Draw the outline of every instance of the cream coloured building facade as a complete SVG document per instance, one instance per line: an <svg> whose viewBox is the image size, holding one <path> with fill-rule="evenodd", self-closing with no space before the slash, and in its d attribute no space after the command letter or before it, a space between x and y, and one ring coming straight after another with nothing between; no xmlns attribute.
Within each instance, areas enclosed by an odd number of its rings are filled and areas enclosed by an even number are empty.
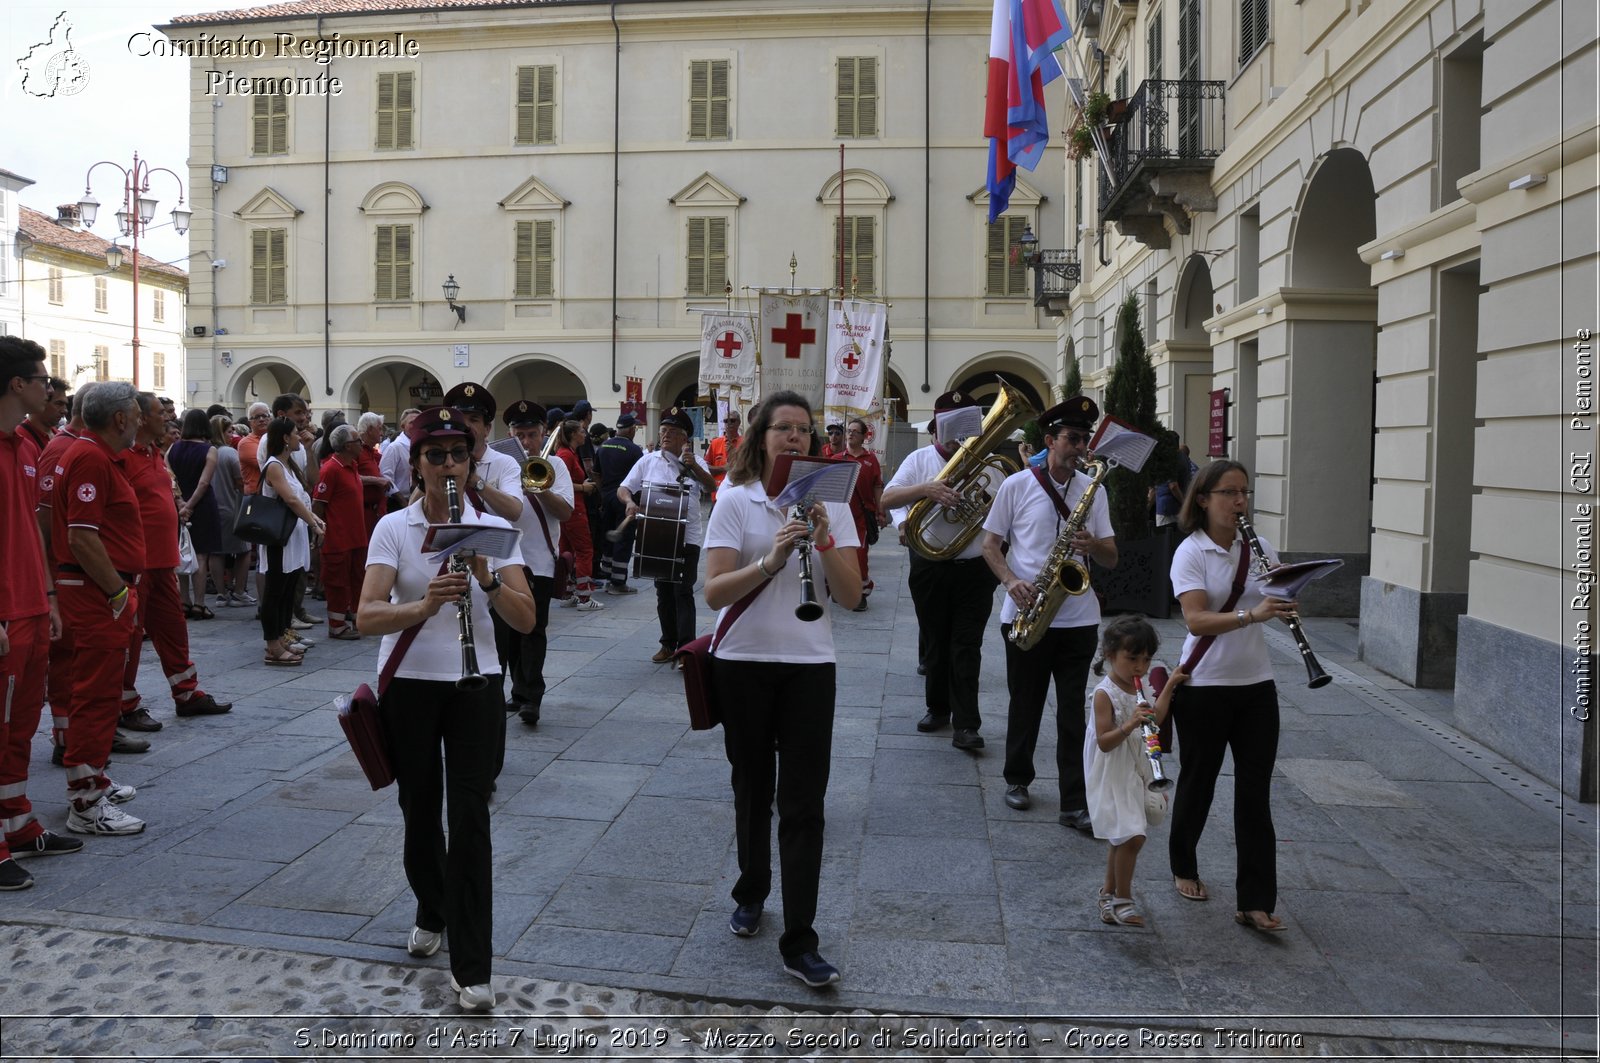
<svg viewBox="0 0 1600 1063"><path fill-rule="evenodd" d="M1589 700L1592 565L1585 505L1593 501L1592 331L1596 317L1596 18L1593 6L1542 0L1447 2L1436 0L1087 1L1071 6L1091 85L1130 102L1130 116L1109 128L1109 176L1094 157L1066 164L1071 216L1052 242L1078 251L1084 280L1057 303L1060 358L1077 357L1090 392L1103 387L1116 351L1109 324L1127 292L1144 297L1147 340L1159 374L1161 415L1201 457L1208 451L1208 391L1229 389L1228 454L1252 468L1258 528L1292 557L1343 556L1349 578L1308 595L1307 607L1359 618L1362 658L1411 685L1455 687L1455 723L1523 768L1594 800L1595 724L1580 722Z"/></svg>
<svg viewBox="0 0 1600 1063"><path fill-rule="evenodd" d="M561 406L586 396L608 422L635 376L653 414L695 392L701 308L724 306L724 282L742 309L748 289L791 284L814 288L832 285L842 160L849 269L863 291L892 303L890 389L900 420L925 418L938 394L1005 375L1047 404L1056 378L1055 330L1033 301L1025 269L1002 258L1023 225L1059 230L1065 208L1058 166L1026 175L996 236L987 224L981 125L991 3L979 0L927 5L919 0L679 0L650 3L481 4L410 13L407 3L314 2L198 16L161 28L172 42L245 37L262 41L266 56L171 58L191 65L193 242L214 249L218 266L193 278L191 372L203 395L233 405L283 390L304 391L313 405L393 414L472 378L504 400L526 397ZM397 42L394 57L278 58L275 34L310 41L319 33L351 42ZM319 77L340 79L340 94L243 95L238 79ZM453 276L464 319L446 305L441 286Z"/></svg>

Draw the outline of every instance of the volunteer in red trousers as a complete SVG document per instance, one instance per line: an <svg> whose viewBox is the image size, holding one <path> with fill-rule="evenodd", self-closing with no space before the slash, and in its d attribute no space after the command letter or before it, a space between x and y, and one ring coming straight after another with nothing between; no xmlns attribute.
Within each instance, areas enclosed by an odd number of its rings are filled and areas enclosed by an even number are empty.
<svg viewBox="0 0 1600 1063"><path fill-rule="evenodd" d="M364 516L368 540L377 522L387 511L387 501L392 485L382 473L380 442L386 429L382 414L370 411L359 416L356 427L361 448L358 454L358 467L363 487ZM360 579L355 586L359 595ZM324 553L328 549L324 543Z"/></svg>
<svg viewBox="0 0 1600 1063"><path fill-rule="evenodd" d="M135 795L133 787L115 785L105 774L120 709L123 669L136 625L140 572L146 561L138 499L113 458L133 444L140 422L140 402L131 384L107 381L94 388L81 403L86 435L72 444L55 473L51 544L54 580L64 624L73 630L74 652L71 668L71 707L64 758L70 804L66 828L76 833L118 835L140 833L146 824L117 807Z"/></svg>
<svg viewBox="0 0 1600 1063"><path fill-rule="evenodd" d="M21 890L33 885L33 877L13 856L52 855L80 850L83 843L46 831L36 820L26 793L31 741L42 713L48 642L60 632L60 617L44 563L42 541L33 517L37 493L38 451L34 440L20 426L26 416L45 409L52 392L45 370L45 350L35 343L8 335L0 337L0 525L8 542L0 567L7 591L0 599L0 690L5 690L5 712L0 717L0 879L0 890Z"/></svg>
<svg viewBox="0 0 1600 1063"><path fill-rule="evenodd" d="M159 445L166 435L165 415L158 397L150 392L138 393L141 415L134 445L118 454L115 460L138 499L145 550L136 619L124 667L120 725L123 729L152 732L163 726L144 707L136 686L144 635L148 634L160 662L180 717L227 713L232 704L217 701L199 688L197 669L189 653L188 631L175 570L179 562L178 517L172 477Z"/></svg>
<svg viewBox="0 0 1600 1063"><path fill-rule="evenodd" d="M39 459L37 522L44 540L46 560L51 557L51 521L55 476L68 448L87 432L81 416L82 402L90 390L100 385L92 382L81 387L72 397L68 424L52 438ZM63 624L60 637L49 641L48 660L47 697L50 704L53 745L52 764L62 765L65 748L67 720L70 713L71 666L73 643L71 628ZM144 739L128 736L134 741L148 746Z"/></svg>
<svg viewBox="0 0 1600 1063"><path fill-rule="evenodd" d="M360 637L354 622L366 565L369 535L363 503L364 487L359 471L359 451L363 446L356 429L347 424L339 424L329 434L330 457L322 464L314 494L313 511L326 522L326 532L322 547L322 576L326 599L329 638L357 641Z"/></svg>

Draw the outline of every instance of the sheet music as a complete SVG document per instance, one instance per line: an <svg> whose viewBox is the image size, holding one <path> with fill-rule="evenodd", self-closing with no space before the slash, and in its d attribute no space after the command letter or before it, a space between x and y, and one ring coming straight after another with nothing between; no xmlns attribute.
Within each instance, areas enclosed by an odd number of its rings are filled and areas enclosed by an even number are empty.
<svg viewBox="0 0 1600 1063"><path fill-rule="evenodd" d="M980 407L973 406L939 412L935 417L938 442L951 445L981 433L984 413Z"/></svg>
<svg viewBox="0 0 1600 1063"><path fill-rule="evenodd" d="M782 485L774 501L781 507L787 508L809 496L816 501L848 504L853 495L861 467L856 461L805 457L797 455L780 455L775 459L772 476L766 485L769 497L773 497L773 489Z"/></svg>
<svg viewBox="0 0 1600 1063"><path fill-rule="evenodd" d="M488 448L509 456L515 460L519 465L528 457L519 441L514 436L503 439L495 440L488 444Z"/></svg>
<svg viewBox="0 0 1600 1063"><path fill-rule="evenodd" d="M1263 590L1271 596L1290 600L1295 599L1308 584L1329 574L1345 564L1342 559L1321 559L1282 565L1268 573L1263 580Z"/></svg>
<svg viewBox="0 0 1600 1063"><path fill-rule="evenodd" d="M458 553L472 553L499 560L508 557L517 549L521 536L519 529L472 524L439 524L429 526L422 545L422 552L431 553L430 562L437 564Z"/></svg>
<svg viewBox="0 0 1600 1063"><path fill-rule="evenodd" d="M1095 457L1105 459L1116 465L1136 472L1142 469L1156 445L1156 439L1113 417L1106 416L1088 447Z"/></svg>

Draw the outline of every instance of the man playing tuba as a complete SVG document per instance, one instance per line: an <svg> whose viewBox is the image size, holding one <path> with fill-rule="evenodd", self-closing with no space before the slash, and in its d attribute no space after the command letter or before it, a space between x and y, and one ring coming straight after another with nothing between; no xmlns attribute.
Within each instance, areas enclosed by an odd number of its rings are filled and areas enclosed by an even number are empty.
<svg viewBox="0 0 1600 1063"><path fill-rule="evenodd" d="M1068 595L1038 643L1026 651L1005 639L1009 700L1005 766L1006 804L1015 810L1027 809L1031 803L1028 787L1035 777L1033 757L1050 682L1055 681L1057 750L1062 825L1090 832L1081 753L1088 671L1096 646L1100 609L1094 593ZM1094 401L1080 394L1048 410L1039 419L1048 457L1042 467L1024 469L1003 481L983 526L982 553L990 569L1007 591L1000 622L1008 627L1021 609L1028 608L1038 592L1035 581L1091 480L1077 469L1100 413ZM1070 544L1074 552L1110 568L1117 564L1117 551L1104 492L1092 498L1085 525ZM1009 554L1002 553L1001 542L1010 543Z"/></svg>

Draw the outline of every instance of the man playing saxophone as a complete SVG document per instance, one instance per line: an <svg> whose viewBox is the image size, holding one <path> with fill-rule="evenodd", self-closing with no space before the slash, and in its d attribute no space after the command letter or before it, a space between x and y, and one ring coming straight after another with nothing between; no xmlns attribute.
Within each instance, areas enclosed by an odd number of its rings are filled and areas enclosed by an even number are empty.
<svg viewBox="0 0 1600 1063"><path fill-rule="evenodd" d="M1055 615L1039 619L1048 629L1032 648L1022 649L1008 637L1005 641L1009 700L1005 766L1006 805L1021 811L1032 805L1028 788L1035 776L1033 760L1046 697L1053 679L1056 692L1057 761L1060 783L1060 823L1085 832L1091 831L1080 752L1089 667L1095 651L1100 610L1093 592L1067 595ZM984 523L983 556L1007 593L999 620L1008 629L1020 610L1029 608L1042 588L1037 585L1047 561L1092 480L1077 469L1100 415L1097 405L1086 396L1075 396L1043 413L1039 419L1047 454L1045 465L1020 471L1004 480ZM1088 557L1105 567L1115 567L1118 557L1104 492L1093 495L1083 526L1070 542L1071 553L1087 568ZM1002 543L1009 543L1009 553L1002 553Z"/></svg>

